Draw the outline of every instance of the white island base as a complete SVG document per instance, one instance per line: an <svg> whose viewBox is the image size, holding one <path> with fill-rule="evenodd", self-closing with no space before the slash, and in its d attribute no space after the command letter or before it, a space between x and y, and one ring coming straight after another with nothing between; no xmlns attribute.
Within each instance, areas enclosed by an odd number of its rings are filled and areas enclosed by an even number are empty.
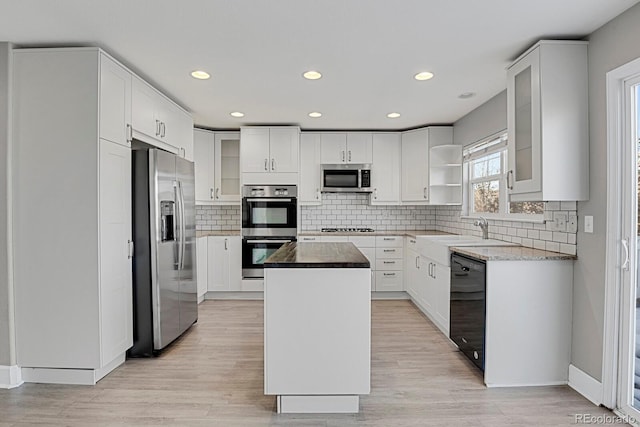
<svg viewBox="0 0 640 427"><path fill-rule="evenodd" d="M265 395L277 395L277 409L279 413L357 413L359 409L359 394L370 394L370 358L371 317L370 306L371 278L370 268L265 268L264 314L265 352Z"/></svg>

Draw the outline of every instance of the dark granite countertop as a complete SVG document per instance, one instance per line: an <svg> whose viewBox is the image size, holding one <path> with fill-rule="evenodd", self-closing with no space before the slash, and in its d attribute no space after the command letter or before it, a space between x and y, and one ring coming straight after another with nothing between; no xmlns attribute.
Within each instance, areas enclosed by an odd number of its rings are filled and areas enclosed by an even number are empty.
<svg viewBox="0 0 640 427"><path fill-rule="evenodd" d="M370 268L370 264L368 260L357 248L352 242L341 242L337 243L329 242L291 242L283 245L264 262L264 268Z"/></svg>

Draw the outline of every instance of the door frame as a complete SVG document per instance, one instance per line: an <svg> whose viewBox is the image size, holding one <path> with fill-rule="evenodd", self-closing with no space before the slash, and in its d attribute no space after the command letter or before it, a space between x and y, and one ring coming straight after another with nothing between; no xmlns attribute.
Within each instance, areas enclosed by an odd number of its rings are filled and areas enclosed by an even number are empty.
<svg viewBox="0 0 640 427"><path fill-rule="evenodd" d="M623 370L623 365L620 361L622 346L629 347L621 338L625 330L623 319L625 308L622 303L624 282L622 266L627 256L622 244L624 220L623 216L625 201L625 179L629 179L628 157L635 141L630 141L628 110L626 106L626 86L629 81L637 79L640 74L640 57L607 73L606 78L607 108L607 208L606 231L605 296L604 312L602 382L602 404L613 409L619 408L625 402L620 402L622 388L624 384L619 381L619 376ZM636 252L635 236L627 236L629 255ZM634 271L635 261L634 256L629 256L630 263L628 271Z"/></svg>

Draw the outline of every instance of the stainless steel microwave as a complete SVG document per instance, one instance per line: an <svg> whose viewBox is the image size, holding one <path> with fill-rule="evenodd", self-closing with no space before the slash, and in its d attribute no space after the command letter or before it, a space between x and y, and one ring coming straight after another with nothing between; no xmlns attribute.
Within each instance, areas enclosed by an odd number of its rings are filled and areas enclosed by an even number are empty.
<svg viewBox="0 0 640 427"><path fill-rule="evenodd" d="M322 192L371 192L371 164L322 164Z"/></svg>

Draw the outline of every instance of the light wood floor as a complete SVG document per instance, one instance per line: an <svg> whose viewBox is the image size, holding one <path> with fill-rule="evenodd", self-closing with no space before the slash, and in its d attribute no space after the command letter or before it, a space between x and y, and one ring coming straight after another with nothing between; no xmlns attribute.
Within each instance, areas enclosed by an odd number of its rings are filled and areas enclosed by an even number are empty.
<svg viewBox="0 0 640 427"><path fill-rule="evenodd" d="M93 387L28 384L13 390L0 390L0 426L51 425L85 426L96 425L253 426L275 425L296 426L436 426L440 425L509 426L537 425L556 426L575 425L575 414L612 415L609 411L596 407L566 386L526 388L488 389L483 386L480 374L409 301L372 301L372 390L370 395L361 397L361 413L354 415L275 415L275 397L263 396L263 310L261 301L205 301L200 307L199 321L189 332L159 358L129 360Z"/></svg>

